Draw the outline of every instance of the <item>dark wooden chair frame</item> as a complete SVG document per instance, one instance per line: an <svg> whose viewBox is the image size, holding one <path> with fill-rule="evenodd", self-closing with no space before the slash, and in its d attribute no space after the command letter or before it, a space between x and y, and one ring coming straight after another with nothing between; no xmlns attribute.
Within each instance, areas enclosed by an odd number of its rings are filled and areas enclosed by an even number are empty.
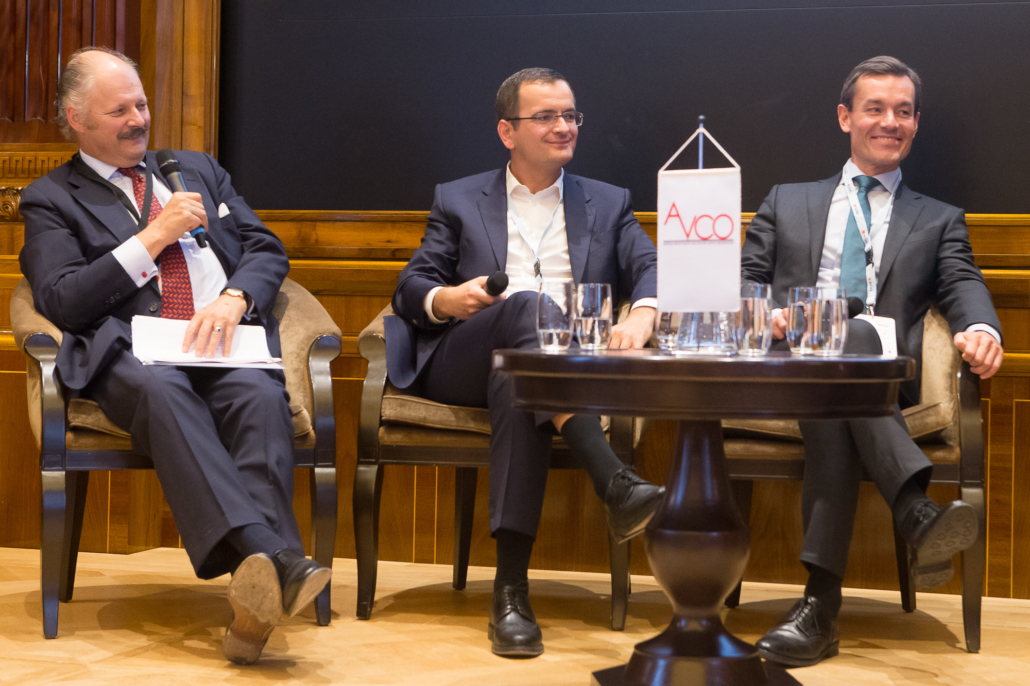
<svg viewBox="0 0 1030 686"><path fill-rule="evenodd" d="M958 377L958 427L960 458L958 464L934 464L931 484L959 486L961 499L975 507L979 522L979 532L975 544L961 554L963 624L967 651L976 654L980 649L982 592L986 568L986 521L984 491L984 447L979 377L970 370L968 363L962 362ZM803 480L804 460L730 458L727 462L735 500L746 522L750 516L753 481L761 479ZM916 592L913 573L909 565L906 543L898 532L895 522L894 535L902 605L905 612L914 612L916 608ZM729 608L739 605L741 588L739 584L725 602Z"/></svg>
<svg viewBox="0 0 1030 686"><path fill-rule="evenodd" d="M489 466L489 449L439 445L428 446L384 445L379 440L381 409L387 381L385 337L379 332L369 335L367 329L359 339L359 351L369 364L362 391L358 437L358 459L353 488L353 512L358 571L357 610L358 619L369 619L373 608L377 574L380 501L384 465L455 466L455 493L454 554L452 587L457 590L465 589L471 543L478 468ZM609 532L609 548L612 579L612 600L611 617L613 630L624 629L630 586L629 562L630 558L629 543L618 544ZM633 417L611 417L609 440L614 453L627 465L634 465L633 436ZM568 449L556 447L552 456L552 468L577 468ZM388 307L376 320L393 312Z"/></svg>
<svg viewBox="0 0 1030 686"><path fill-rule="evenodd" d="M150 469L154 466L148 457L126 450L67 450L66 445L66 399L55 376L58 343L50 334L39 332L28 335L24 342L24 351L41 366L42 425L40 459L42 490L41 552L41 581L44 633L46 638L55 638L58 630L59 601L67 603L72 600L79 543L83 520L89 474L93 470ZM335 421L330 364L341 352L341 342L328 334L314 339L308 351L308 373L311 385L313 411L311 419L315 437L314 447L294 449L295 466L310 468L312 522L311 527L311 548L315 560L327 567L332 567L337 522L336 449ZM331 617L331 585L327 586L315 600L318 625L328 625Z"/></svg>

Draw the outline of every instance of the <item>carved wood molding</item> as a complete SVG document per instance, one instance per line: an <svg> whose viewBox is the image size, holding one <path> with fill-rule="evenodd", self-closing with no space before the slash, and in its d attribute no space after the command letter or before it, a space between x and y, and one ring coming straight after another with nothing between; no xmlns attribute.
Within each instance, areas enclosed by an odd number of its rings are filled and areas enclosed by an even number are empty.
<svg viewBox="0 0 1030 686"><path fill-rule="evenodd" d="M7 187L0 187L0 222L19 222L24 220L19 211L22 187Z"/></svg>
<svg viewBox="0 0 1030 686"><path fill-rule="evenodd" d="M26 184L49 173L49 172L70 160L76 150L66 148L61 150L7 151L0 151L0 183L6 183L17 182Z"/></svg>

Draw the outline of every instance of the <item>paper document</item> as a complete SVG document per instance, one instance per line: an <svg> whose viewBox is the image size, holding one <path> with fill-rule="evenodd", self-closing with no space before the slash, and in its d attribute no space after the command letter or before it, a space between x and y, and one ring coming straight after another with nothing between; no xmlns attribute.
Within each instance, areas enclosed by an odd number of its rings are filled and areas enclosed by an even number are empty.
<svg viewBox="0 0 1030 686"><path fill-rule="evenodd" d="M201 366L222 368L233 367L244 367L268 369L284 369L280 358L272 358L267 344L266 333L263 327L251 325L238 325L234 331L231 352L225 356L223 348L224 339L220 341L213 358L196 357L194 343L187 352L182 352L182 344L189 321L136 315L132 320L133 354L145 365Z"/></svg>

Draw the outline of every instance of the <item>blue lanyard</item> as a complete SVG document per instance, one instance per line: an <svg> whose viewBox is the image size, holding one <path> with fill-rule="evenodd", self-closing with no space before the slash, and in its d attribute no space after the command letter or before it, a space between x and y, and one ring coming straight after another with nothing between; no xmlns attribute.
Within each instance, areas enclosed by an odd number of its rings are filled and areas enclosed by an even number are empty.
<svg viewBox="0 0 1030 686"><path fill-rule="evenodd" d="M562 207L564 201L560 199L552 213L550 220L543 232L539 241L538 246L534 249L530 241L526 224L517 211L515 202L509 198L508 209L510 215L524 241L533 253L534 259L534 274L538 284L543 281L539 254L546 238L554 224L558 209Z"/></svg>

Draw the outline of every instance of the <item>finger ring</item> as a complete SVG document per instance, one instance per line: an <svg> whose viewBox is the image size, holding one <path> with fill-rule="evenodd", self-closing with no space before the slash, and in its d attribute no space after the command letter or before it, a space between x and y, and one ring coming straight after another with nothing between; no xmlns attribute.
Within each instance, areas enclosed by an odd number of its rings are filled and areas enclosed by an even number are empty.
<svg viewBox="0 0 1030 686"><path fill-rule="evenodd" d="M222 333L223 332L223 328L219 326L215 326L217 327L214 327L214 331L218 333Z"/></svg>

